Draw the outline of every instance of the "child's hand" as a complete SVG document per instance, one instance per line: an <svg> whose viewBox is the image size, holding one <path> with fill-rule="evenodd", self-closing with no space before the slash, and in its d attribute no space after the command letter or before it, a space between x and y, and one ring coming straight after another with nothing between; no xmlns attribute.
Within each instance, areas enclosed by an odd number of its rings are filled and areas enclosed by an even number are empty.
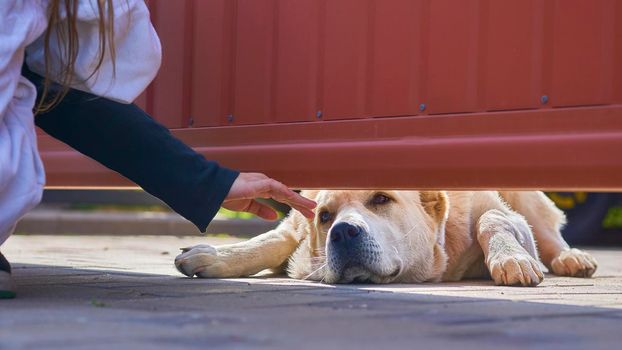
<svg viewBox="0 0 622 350"><path fill-rule="evenodd" d="M255 200L255 198L270 198L288 205L294 209L300 211L306 218L313 218L315 213L311 210L317 206L315 202L304 197L291 190L281 183L260 173L241 173L233 184L229 192L222 205L224 208L235 211L241 211L248 212L268 220L274 220L278 218L276 211L269 206Z"/></svg>

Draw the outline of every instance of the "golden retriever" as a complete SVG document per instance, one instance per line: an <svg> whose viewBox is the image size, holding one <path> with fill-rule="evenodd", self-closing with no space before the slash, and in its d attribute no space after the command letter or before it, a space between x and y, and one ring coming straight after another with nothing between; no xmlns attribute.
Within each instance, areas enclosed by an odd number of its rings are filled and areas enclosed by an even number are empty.
<svg viewBox="0 0 622 350"><path fill-rule="evenodd" d="M319 191L304 191L303 195L317 201L316 217L310 221L294 210L276 229L240 243L213 247L205 244L186 249L175 260L176 268L185 275L209 278L241 277L255 274L265 269L285 270L291 278L315 280L330 283L408 283L454 281L469 278L491 278L498 285L536 286L544 279L540 261L554 274L562 276L589 277L596 271L597 263L588 253L569 247L560 234L560 229L565 222L565 215L541 192L501 192L487 191L467 192L417 191L323 190Z"/></svg>

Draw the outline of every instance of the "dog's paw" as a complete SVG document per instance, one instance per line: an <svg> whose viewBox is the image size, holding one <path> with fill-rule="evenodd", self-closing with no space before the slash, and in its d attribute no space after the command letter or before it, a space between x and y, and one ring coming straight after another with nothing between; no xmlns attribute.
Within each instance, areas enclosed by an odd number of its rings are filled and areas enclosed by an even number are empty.
<svg viewBox="0 0 622 350"><path fill-rule="evenodd" d="M488 265L491 276L496 285L519 286L535 286L543 281L544 276L537 261L532 257L526 253L521 253L510 255L500 255L490 258Z"/></svg>
<svg viewBox="0 0 622 350"><path fill-rule="evenodd" d="M581 277L591 277L597 268L597 262L591 255L578 249L573 248L561 252L559 256L552 260L551 265L551 272L556 275L560 276Z"/></svg>
<svg viewBox="0 0 622 350"><path fill-rule="evenodd" d="M186 248L182 248L182 253L175 258L175 265L178 271L189 277L197 276L198 277L210 278L227 277L227 270L226 265L219 256L216 248L209 245L197 245L197 246Z"/></svg>

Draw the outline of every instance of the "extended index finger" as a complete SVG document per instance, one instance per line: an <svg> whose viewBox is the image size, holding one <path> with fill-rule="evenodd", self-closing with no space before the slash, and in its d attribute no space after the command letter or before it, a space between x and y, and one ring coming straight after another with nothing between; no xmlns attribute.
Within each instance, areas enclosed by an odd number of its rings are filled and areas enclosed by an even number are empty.
<svg viewBox="0 0 622 350"><path fill-rule="evenodd" d="M286 204L297 210L307 217L311 219L314 215L313 210L316 206L316 202L304 197L293 191L283 184L275 180L271 179L268 184L263 194L275 200Z"/></svg>

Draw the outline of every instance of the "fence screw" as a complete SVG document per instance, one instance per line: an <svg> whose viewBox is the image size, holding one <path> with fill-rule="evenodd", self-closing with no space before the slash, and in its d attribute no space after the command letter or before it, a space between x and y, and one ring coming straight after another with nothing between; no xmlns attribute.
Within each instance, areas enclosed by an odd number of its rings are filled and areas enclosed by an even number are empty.
<svg viewBox="0 0 622 350"><path fill-rule="evenodd" d="M425 103L421 103L419 106L419 110L422 112L425 111L426 107L426 104Z"/></svg>
<svg viewBox="0 0 622 350"><path fill-rule="evenodd" d="M227 121L230 123L233 123L234 119L234 116L231 114L230 113L227 117Z"/></svg>
<svg viewBox="0 0 622 350"><path fill-rule="evenodd" d="M549 100L549 97L546 95L542 95L544 96L541 96L540 100L542 104L547 104Z"/></svg>
<svg viewBox="0 0 622 350"><path fill-rule="evenodd" d="M317 119L322 119L323 115L323 112L320 110L316 112L316 115Z"/></svg>

